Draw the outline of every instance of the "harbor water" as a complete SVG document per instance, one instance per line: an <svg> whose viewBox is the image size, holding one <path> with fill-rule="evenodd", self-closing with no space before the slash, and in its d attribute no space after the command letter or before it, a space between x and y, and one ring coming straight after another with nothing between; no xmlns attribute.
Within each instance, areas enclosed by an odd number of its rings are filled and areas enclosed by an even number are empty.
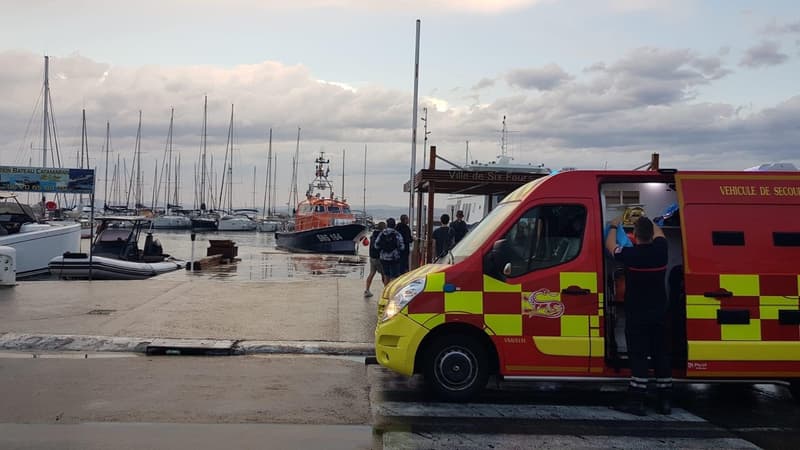
<svg viewBox="0 0 800 450"><path fill-rule="evenodd" d="M195 260L205 257L209 246L209 240L232 240L238 248L237 261L229 264L214 265L195 272L181 270L161 275L157 279L184 279L188 277L199 277L209 279L240 281L290 280L328 278L363 278L369 273L368 256L368 248L362 245L358 246L358 255L333 255L306 253L292 253L276 249L274 233L259 232L253 231L243 232L197 231L195 239ZM164 252L178 259L189 261L192 247L191 234L188 230L155 230L152 235L160 241ZM82 239L82 251L88 251L89 239ZM145 235L144 231L140 237L139 247L143 248Z"/></svg>

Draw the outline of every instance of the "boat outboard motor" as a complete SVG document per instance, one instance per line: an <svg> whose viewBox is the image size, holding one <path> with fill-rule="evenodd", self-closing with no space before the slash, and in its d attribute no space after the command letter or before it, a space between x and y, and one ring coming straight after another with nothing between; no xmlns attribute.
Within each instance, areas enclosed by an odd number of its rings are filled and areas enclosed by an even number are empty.
<svg viewBox="0 0 800 450"><path fill-rule="evenodd" d="M163 254L163 248L158 240L153 237L152 233L148 233L146 237L143 252L143 256L159 256Z"/></svg>

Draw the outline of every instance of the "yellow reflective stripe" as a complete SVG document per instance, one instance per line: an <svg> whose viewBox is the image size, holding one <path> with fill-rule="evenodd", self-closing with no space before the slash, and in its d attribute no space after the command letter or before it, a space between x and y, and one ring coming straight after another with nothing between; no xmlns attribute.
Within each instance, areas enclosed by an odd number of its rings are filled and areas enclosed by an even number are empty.
<svg viewBox="0 0 800 450"><path fill-rule="evenodd" d="M518 314L484 314L484 321L487 327L493 331L495 335L508 336L522 336L522 316Z"/></svg>
<svg viewBox="0 0 800 450"><path fill-rule="evenodd" d="M567 316L569 315L560 317L561 323L561 336L573 336L578 337L580 336L585 337L589 336L589 316Z"/></svg>
<svg viewBox="0 0 800 450"><path fill-rule="evenodd" d="M432 273L427 275L426 281L426 285L424 291L429 292L443 292L444 288L445 280L445 272L438 272L436 273Z"/></svg>
<svg viewBox="0 0 800 450"><path fill-rule="evenodd" d="M688 341L688 360L693 361L795 361L800 360L800 342L796 341L734 342L708 341Z"/></svg>
<svg viewBox="0 0 800 450"><path fill-rule="evenodd" d="M550 337L538 336L534 336L533 341L539 351L544 354L554 356L584 356L588 357L590 354L590 341L587 337L579 338Z"/></svg>
<svg viewBox="0 0 800 450"><path fill-rule="evenodd" d="M779 306L785 308L792 308L797 309L800 302L797 297L793 298L781 296L759 296L759 302L760 306Z"/></svg>
<svg viewBox="0 0 800 450"><path fill-rule="evenodd" d="M598 328L599 326L599 316L590 316L589 319L590 319L589 326L593 328Z"/></svg>
<svg viewBox="0 0 800 450"><path fill-rule="evenodd" d="M717 319L717 312L721 306L717 305L686 305L686 311L687 319Z"/></svg>
<svg viewBox="0 0 800 450"><path fill-rule="evenodd" d="M578 286L585 289L589 289L593 293L597 293L597 274L594 272L560 272L560 290L564 289L570 286Z"/></svg>
<svg viewBox="0 0 800 450"><path fill-rule="evenodd" d="M483 314L483 293L474 291L457 291L444 294L444 300L445 312L453 312L479 314Z"/></svg>
<svg viewBox="0 0 800 450"><path fill-rule="evenodd" d="M521 284L512 285L505 283L501 281L485 275L483 277L484 292L522 292L522 288Z"/></svg>
<svg viewBox="0 0 800 450"><path fill-rule="evenodd" d="M800 309L800 301L796 298L789 298L782 296L761 296L759 299L759 315L760 319L766 319L779 320L779 310L796 310Z"/></svg>
<svg viewBox="0 0 800 450"><path fill-rule="evenodd" d="M761 341L761 326L760 319L750 319L750 324L721 324L721 337L723 341Z"/></svg>
<svg viewBox="0 0 800 450"><path fill-rule="evenodd" d="M719 308L720 304L720 300L710 297L706 297L703 295L687 295L686 298L687 305L713 305Z"/></svg>
<svg viewBox="0 0 800 450"><path fill-rule="evenodd" d="M604 352L605 342L603 337L591 337L590 340L591 352L591 356L596 357L604 357Z"/></svg>
<svg viewBox="0 0 800 450"><path fill-rule="evenodd" d="M736 296L759 296L759 275L720 274L720 287L732 292Z"/></svg>
<svg viewBox="0 0 800 450"><path fill-rule="evenodd" d="M593 337L598 337L600 336L599 331L601 330L597 329L591 329L590 332L590 336Z"/></svg>

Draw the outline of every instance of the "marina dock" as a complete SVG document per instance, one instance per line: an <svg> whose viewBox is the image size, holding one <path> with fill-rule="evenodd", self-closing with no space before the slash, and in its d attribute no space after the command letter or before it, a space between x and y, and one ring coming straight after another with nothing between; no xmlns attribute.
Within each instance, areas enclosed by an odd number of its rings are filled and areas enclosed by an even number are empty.
<svg viewBox="0 0 800 450"><path fill-rule="evenodd" d="M235 341L239 352L368 354L371 349L376 318L375 300L363 298L363 280L352 278L328 278L316 280L240 282L229 282L193 277L187 274L183 279L154 279L139 281L44 281L19 282L17 286L0 289L0 350L42 351L69 350L89 352L105 350L128 351L145 351L145 346L156 338L223 340Z"/></svg>

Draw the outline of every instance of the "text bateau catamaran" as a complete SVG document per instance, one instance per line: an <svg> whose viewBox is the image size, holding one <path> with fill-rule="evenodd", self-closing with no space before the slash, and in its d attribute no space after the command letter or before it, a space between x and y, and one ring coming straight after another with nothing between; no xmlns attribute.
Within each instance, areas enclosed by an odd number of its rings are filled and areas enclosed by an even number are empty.
<svg viewBox="0 0 800 450"><path fill-rule="evenodd" d="M355 255L360 238L366 231L366 227L356 222L356 218L345 200L334 197L333 184L328 178L330 161L324 158L324 151L319 156L315 161L316 165L315 178L309 185L305 200L300 202L295 211L293 232L275 232L276 247L295 252L326 253Z"/></svg>
<svg viewBox="0 0 800 450"><path fill-rule="evenodd" d="M152 233L147 232L143 249L139 249L138 242L142 229L149 219L142 216L107 216L99 219L97 236L92 246L91 260L87 253L66 253L49 261L50 273L65 279L117 279L128 280L143 279L185 267L185 261L178 260L164 253L159 241L153 238Z"/></svg>

